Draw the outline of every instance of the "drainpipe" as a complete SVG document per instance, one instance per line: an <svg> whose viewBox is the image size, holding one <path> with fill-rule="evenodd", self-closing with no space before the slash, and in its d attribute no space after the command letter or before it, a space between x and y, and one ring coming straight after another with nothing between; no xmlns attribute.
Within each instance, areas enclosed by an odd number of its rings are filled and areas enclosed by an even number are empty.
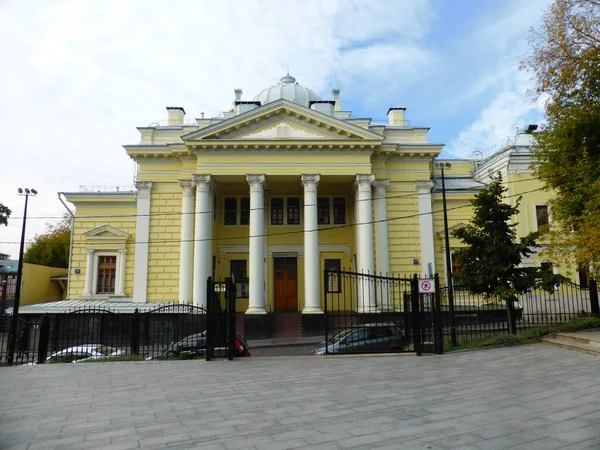
<svg viewBox="0 0 600 450"><path fill-rule="evenodd" d="M63 192L58 192L58 198L60 202L61 202L68 212L71 217L71 224L70 228L71 228L69 256L68 272L67 287L67 294L66 298L70 300L70 282L71 274L72 256L74 237L74 228L75 216L73 212L69 208L61 196L61 195L65 196Z"/></svg>

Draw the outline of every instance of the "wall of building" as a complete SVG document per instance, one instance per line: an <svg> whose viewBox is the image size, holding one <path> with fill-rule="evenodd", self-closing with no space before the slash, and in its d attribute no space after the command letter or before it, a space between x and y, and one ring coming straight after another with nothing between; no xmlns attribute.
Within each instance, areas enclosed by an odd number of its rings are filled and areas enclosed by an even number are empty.
<svg viewBox="0 0 600 450"><path fill-rule="evenodd" d="M22 287L20 305L27 305L62 300L63 298L63 292L58 282L51 280L51 277L63 275L67 275L67 269L50 267L39 265L24 263L23 266L22 283Z"/></svg>
<svg viewBox="0 0 600 450"><path fill-rule="evenodd" d="M71 259L70 276L70 284L68 298L77 299L81 297L85 289L85 285L87 269L87 253L90 243L83 234L107 224L130 235L125 247L127 251L125 281L125 296L133 296L133 280L135 253L135 242L136 210L135 203L133 201L125 203L108 202L86 203L77 204L74 228L73 250Z"/></svg>

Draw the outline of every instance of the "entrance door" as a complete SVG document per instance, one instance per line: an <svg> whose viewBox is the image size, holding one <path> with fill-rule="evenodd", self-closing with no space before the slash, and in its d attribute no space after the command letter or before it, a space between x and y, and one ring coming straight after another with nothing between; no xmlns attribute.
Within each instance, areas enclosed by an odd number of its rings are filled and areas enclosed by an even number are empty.
<svg viewBox="0 0 600 450"><path fill-rule="evenodd" d="M276 310L298 310L297 285L297 258L293 257L286 257L284 258L274 258L274 278L275 282L274 289L274 301Z"/></svg>

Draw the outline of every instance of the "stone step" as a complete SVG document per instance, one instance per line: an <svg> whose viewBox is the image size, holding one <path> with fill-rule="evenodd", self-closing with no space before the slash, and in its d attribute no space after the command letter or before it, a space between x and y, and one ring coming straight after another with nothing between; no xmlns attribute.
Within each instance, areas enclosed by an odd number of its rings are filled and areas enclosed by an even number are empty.
<svg viewBox="0 0 600 450"><path fill-rule="evenodd" d="M582 352L594 355L600 356L600 346L587 344L583 342L579 342L575 340L569 340L558 338L551 338L543 338L542 342L550 345L558 347Z"/></svg>
<svg viewBox="0 0 600 450"><path fill-rule="evenodd" d="M588 345L594 345L600 347L600 335L590 333L583 332L579 333L556 333L555 338L568 342L581 343Z"/></svg>

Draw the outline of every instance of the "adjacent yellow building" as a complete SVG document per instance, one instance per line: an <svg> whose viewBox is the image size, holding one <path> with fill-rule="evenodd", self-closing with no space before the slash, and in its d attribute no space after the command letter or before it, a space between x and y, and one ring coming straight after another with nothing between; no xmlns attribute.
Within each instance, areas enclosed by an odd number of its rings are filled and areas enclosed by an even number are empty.
<svg viewBox="0 0 600 450"><path fill-rule="evenodd" d="M436 167L443 163L450 229L470 220L470 198L489 181L489 170L502 172L509 187L509 196L524 193L518 232L524 235L538 226L547 195L533 189L540 186L529 170L532 129L519 134L511 145L486 159L438 161L443 144L428 142L428 128L410 124L405 118L405 108L389 107L387 124L374 123L371 119L354 117L342 108L339 90L333 90L331 99L325 100L287 74L277 85L267 88L251 100L242 100L242 91L236 88L233 108L217 117L188 120L182 107L167 107L167 121L139 128L140 142L123 147L138 166L135 190L92 189L64 194L76 207L68 299L96 300L118 298L142 304L149 302L175 302L206 306L206 278L236 276L238 308L256 328L266 327L271 312L297 311L308 325L323 315L323 273L326 268L344 268L355 272L407 275L445 273L441 172ZM359 297L352 307L366 313L377 311L378 299L373 294ZM460 245L451 237L452 249Z"/></svg>

